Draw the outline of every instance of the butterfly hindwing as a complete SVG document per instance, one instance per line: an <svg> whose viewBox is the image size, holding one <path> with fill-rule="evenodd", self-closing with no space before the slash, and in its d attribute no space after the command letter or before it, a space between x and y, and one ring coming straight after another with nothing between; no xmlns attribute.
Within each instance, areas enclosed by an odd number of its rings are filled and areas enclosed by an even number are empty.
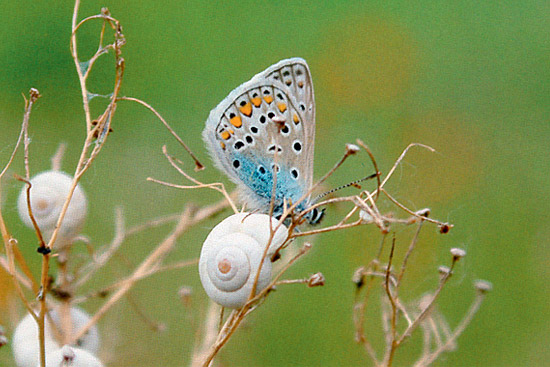
<svg viewBox="0 0 550 367"><path fill-rule="evenodd" d="M307 64L301 59L282 60L235 89L210 113L203 135L217 166L242 188L249 208L265 210L269 205L273 193L274 179L273 173L277 171L276 206L282 206L283 197L294 202L304 195L311 186L312 172L314 128L314 116L313 89Z"/></svg>

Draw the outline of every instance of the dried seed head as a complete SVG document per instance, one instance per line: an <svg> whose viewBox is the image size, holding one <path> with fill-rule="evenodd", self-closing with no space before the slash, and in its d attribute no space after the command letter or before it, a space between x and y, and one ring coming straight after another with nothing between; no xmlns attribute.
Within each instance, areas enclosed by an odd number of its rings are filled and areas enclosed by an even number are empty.
<svg viewBox="0 0 550 367"><path fill-rule="evenodd" d="M428 217L430 214L431 209L429 208L423 208L425 209L421 209L415 212L416 215L424 217Z"/></svg>
<svg viewBox="0 0 550 367"><path fill-rule="evenodd" d="M451 227L447 223L443 223L443 224L439 226L440 232L440 233L445 234L449 232Z"/></svg>
<svg viewBox="0 0 550 367"><path fill-rule="evenodd" d="M178 291L178 295L184 305L184 306L188 307L191 305L192 293L192 288L188 286L182 286Z"/></svg>
<svg viewBox="0 0 550 367"><path fill-rule="evenodd" d="M492 285L490 282L483 280L477 280L474 284L475 287L477 291L478 291L481 293L486 293L491 291L492 289Z"/></svg>
<svg viewBox="0 0 550 367"><path fill-rule="evenodd" d="M319 272L320 273L318 273L311 275L307 282L308 287L310 287L323 286L325 283L325 278L323 274Z"/></svg>
<svg viewBox="0 0 550 367"><path fill-rule="evenodd" d="M31 88L29 92L30 97L30 101L33 103L39 98L41 97L40 92L35 88Z"/></svg>
<svg viewBox="0 0 550 367"><path fill-rule="evenodd" d="M460 248L452 248L450 251L453 257L453 261L456 261L465 256L466 256L466 251Z"/></svg>
<svg viewBox="0 0 550 367"><path fill-rule="evenodd" d="M346 144L346 150L348 155L356 154L360 149L357 145L351 144Z"/></svg>
<svg viewBox="0 0 550 367"><path fill-rule="evenodd" d="M451 271L449 267L443 265L438 268L438 272L439 272L441 276L445 276L451 273Z"/></svg>
<svg viewBox="0 0 550 367"><path fill-rule="evenodd" d="M356 284L357 288L361 288L364 283L364 277L365 267L362 266L355 270L355 271L352 277L352 281Z"/></svg>

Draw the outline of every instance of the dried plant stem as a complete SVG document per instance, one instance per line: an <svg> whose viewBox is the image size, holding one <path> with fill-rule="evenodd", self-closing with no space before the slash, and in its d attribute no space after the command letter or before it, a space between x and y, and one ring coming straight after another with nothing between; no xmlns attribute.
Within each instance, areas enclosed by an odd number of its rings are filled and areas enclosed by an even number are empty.
<svg viewBox="0 0 550 367"><path fill-rule="evenodd" d="M12 253L8 256L0 256L0 265L13 280L19 282L20 285L29 290L32 290L33 285L26 275L19 272L15 266L15 261L13 269L15 273L12 273L10 262L12 257L14 257ZM14 243L14 249L11 250L13 253L16 245ZM11 239L14 241L16 239Z"/></svg>
<svg viewBox="0 0 550 367"><path fill-rule="evenodd" d="M478 311L484 299L485 295L484 293L478 293L474 301L464 317L451 335L451 336L447 338L445 343L439 346L439 348L422 359L414 366L428 366L432 363L444 352L450 349L456 343L456 339L463 333L466 328L471 322L473 318Z"/></svg>
<svg viewBox="0 0 550 367"><path fill-rule="evenodd" d="M16 239L10 239L5 243L8 262L8 273L12 279L16 292L19 297L22 301L29 314L37 321L37 316L31 306L27 300L21 287L22 280L18 279L15 264L13 253L13 249L16 245Z"/></svg>
<svg viewBox="0 0 550 367"><path fill-rule="evenodd" d="M421 230L424 222L422 219L419 223L419 224L407 251L403 259L401 267L401 270L397 278L397 286L398 288L401 284L402 279L406 270L408 260L416 245Z"/></svg>
<svg viewBox="0 0 550 367"><path fill-rule="evenodd" d="M181 168L178 165L176 161L173 157L168 154L166 144L162 148L163 153L168 160L171 165L181 174L187 179L195 184L197 186L179 186L178 188L194 189L195 188L211 188L219 192L224 196L235 213L239 212L238 211L230 196L227 192L224 185L222 183L204 184L188 174ZM175 186L171 184L161 183L168 186ZM148 180L155 181L154 179L148 178ZM155 182L160 183L159 180Z"/></svg>
<svg viewBox="0 0 550 367"><path fill-rule="evenodd" d="M428 315L445 285L452 274L455 263L454 259L449 271L444 275L442 277L439 283L438 287L434 293L429 303L420 314L421 315L417 316L413 323L407 327L397 342L398 345L402 344L412 333L420 324L423 320L426 315Z"/></svg>
<svg viewBox="0 0 550 367"><path fill-rule="evenodd" d="M193 265L197 265L199 261L198 259L192 259L177 262L162 266L158 265L152 266L149 270L145 271L138 275L132 275L126 278L119 280L115 283L105 287L86 296L75 298L72 302L76 304L81 303L93 297L96 297L100 295L105 295L115 290L117 290L125 286L130 283L134 284L138 281L146 278L160 273L166 271L188 267Z"/></svg>
<svg viewBox="0 0 550 367"><path fill-rule="evenodd" d="M218 203L204 208L191 215L191 209L186 209L181 216L179 221L174 229L151 253L137 268L133 273L109 299L100 308L89 321L72 339L75 340L83 336L97 321L103 317L105 313L127 293L137 281L148 274L153 268L157 267L162 260L173 248L177 239L188 229L193 226L218 212L228 205L224 200Z"/></svg>
<svg viewBox="0 0 550 367"><path fill-rule="evenodd" d="M45 367L45 317L47 310L46 298L46 294L48 290L48 273L49 267L50 255L51 254L47 253L42 256L41 278L40 282L41 286L40 291L38 297L39 305L40 305L38 318L37 323L38 323L39 335L40 361L40 366Z"/></svg>
<svg viewBox="0 0 550 367"><path fill-rule="evenodd" d="M61 143L58 147L56 153L52 156L51 160L51 164L52 170L57 171L61 170L61 167L62 159L64 155L66 149L66 145L65 143Z"/></svg>
<svg viewBox="0 0 550 367"><path fill-rule="evenodd" d="M393 238L388 263L386 268L385 281L385 290L391 307L390 322L391 320L390 331L388 337L388 341L386 350L385 365L389 367L392 365L393 359L397 345L397 309L395 300L390 287L390 275L393 257L395 246L395 237Z"/></svg>
<svg viewBox="0 0 550 367"><path fill-rule="evenodd" d="M203 336L202 341L199 345L195 346L191 360L191 367L199 367L203 365L201 359L207 352L210 345L211 345L215 342L218 332L218 319L221 320L220 315L220 308L217 304L210 300L207 313L205 318L203 330Z"/></svg>
<svg viewBox="0 0 550 367"><path fill-rule="evenodd" d="M278 283L283 274L302 256L312 247L307 242L294 257L290 259L280 271L265 288L247 302L241 309L233 311L218 334L217 338L214 344L212 344L207 353L204 355L200 365L205 367L209 366L215 356L226 343L236 330L248 313L253 310L253 306L257 303L257 301L264 298L272 289L274 285Z"/></svg>
<svg viewBox="0 0 550 367"><path fill-rule="evenodd" d="M106 250L79 273L83 273L74 284L75 288L79 288L89 280L97 271L103 267L120 247L126 237L124 228L125 224L122 208L118 207L115 210L115 233L114 238Z"/></svg>
<svg viewBox="0 0 550 367"><path fill-rule="evenodd" d="M381 188L381 191L395 204L403 210L410 214L414 216L419 216L419 214L409 209L400 203L388 193L385 189ZM452 229L453 225L448 223L446 223L439 221L426 217L421 217L423 221L424 220L441 226L444 225L448 225L450 229L451 227Z"/></svg>
<svg viewBox="0 0 550 367"><path fill-rule="evenodd" d="M155 114L155 115L163 124L174 137L184 148L192 158L195 163L195 171L198 171L204 169L204 166L200 162L196 156L171 127L166 121L152 106L145 102L141 100L136 98L123 96L118 98L120 100L132 101L142 105L148 109Z"/></svg>
<svg viewBox="0 0 550 367"><path fill-rule="evenodd" d="M4 168L0 174L0 180L7 171L11 165L17 152L20 145L24 138L28 137L28 129L31 111L33 105L40 96L38 90L31 88L28 99L23 95L25 103L25 110L20 132L16 144L8 161Z"/></svg>

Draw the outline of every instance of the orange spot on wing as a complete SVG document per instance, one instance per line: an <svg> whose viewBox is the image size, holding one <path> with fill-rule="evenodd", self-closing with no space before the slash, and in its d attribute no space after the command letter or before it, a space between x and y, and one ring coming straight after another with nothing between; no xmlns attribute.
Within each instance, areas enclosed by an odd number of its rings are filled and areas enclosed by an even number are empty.
<svg viewBox="0 0 550 367"><path fill-rule="evenodd" d="M234 116L234 117L230 119L230 123L237 128L241 127L242 125L242 120L240 116Z"/></svg>
<svg viewBox="0 0 550 367"><path fill-rule="evenodd" d="M252 107L250 103L246 103L245 105L239 108L240 112L247 116L248 117L250 117L252 113Z"/></svg>
<svg viewBox="0 0 550 367"><path fill-rule="evenodd" d="M286 111L287 107L288 106L284 103L279 103L277 106L281 113L284 113Z"/></svg>
<svg viewBox="0 0 550 367"><path fill-rule="evenodd" d="M299 123L299 119L297 114L294 114L293 116L293 120L295 124L298 124Z"/></svg>
<svg viewBox="0 0 550 367"><path fill-rule="evenodd" d="M253 98L251 99L252 105L253 103L255 107L259 107L261 104L261 98L259 97L255 97L257 98Z"/></svg>
<svg viewBox="0 0 550 367"><path fill-rule="evenodd" d="M223 131L222 133L221 131L220 137L221 135L222 139L227 140L229 139L231 134L227 131ZM223 145L223 142L222 143Z"/></svg>
<svg viewBox="0 0 550 367"><path fill-rule="evenodd" d="M220 143L221 148L225 150L226 146L225 143L221 142Z"/></svg>
<svg viewBox="0 0 550 367"><path fill-rule="evenodd" d="M265 96L264 99L269 105L273 100L273 97L271 96Z"/></svg>

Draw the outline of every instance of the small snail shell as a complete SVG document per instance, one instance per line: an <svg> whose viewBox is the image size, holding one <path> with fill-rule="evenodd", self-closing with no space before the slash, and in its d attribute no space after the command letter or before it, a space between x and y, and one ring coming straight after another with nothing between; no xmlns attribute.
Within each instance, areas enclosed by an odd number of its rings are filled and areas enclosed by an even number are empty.
<svg viewBox="0 0 550 367"><path fill-rule="evenodd" d="M61 348L46 354L46 366L59 366L82 367L103 367L102 362L89 352L83 349L72 347L66 345ZM35 366L40 367L40 362Z"/></svg>
<svg viewBox="0 0 550 367"><path fill-rule="evenodd" d="M64 203L69 193L73 180L72 176L62 172L53 170L43 172L33 177L30 181L32 186L30 190L31 206L33 215L46 240L50 239L53 233ZM69 241L77 235L83 226L87 211L87 202L85 194L79 185L77 185L60 228L58 244ZM25 185L21 191L18 200L18 209L21 220L32 229L33 225L28 212L27 201L27 185Z"/></svg>
<svg viewBox="0 0 550 367"><path fill-rule="evenodd" d="M274 229L279 221L264 214L239 213L230 216L214 227L203 244L199 262L199 273L203 287L210 298L217 303L227 308L240 308L245 304L251 292L259 265L270 236L270 224ZM257 293L268 285L271 279L271 265L270 256L286 239L288 235L286 227L281 226L275 233L261 270L256 289Z"/></svg>
<svg viewBox="0 0 550 367"><path fill-rule="evenodd" d="M36 323L30 314L27 314L19 323L14 332L12 343L12 347L14 358L18 367L35 367L39 361L39 347L38 328ZM99 334L96 326L94 326L81 338L75 342L80 348L84 349L93 354L97 354L100 344ZM75 333L90 321L90 316L80 308L72 307L71 314L73 333ZM45 350L47 354L60 348L59 344L55 339L51 324L46 317L45 338ZM60 319L58 312L54 309L50 313L51 318L57 329L61 330Z"/></svg>

